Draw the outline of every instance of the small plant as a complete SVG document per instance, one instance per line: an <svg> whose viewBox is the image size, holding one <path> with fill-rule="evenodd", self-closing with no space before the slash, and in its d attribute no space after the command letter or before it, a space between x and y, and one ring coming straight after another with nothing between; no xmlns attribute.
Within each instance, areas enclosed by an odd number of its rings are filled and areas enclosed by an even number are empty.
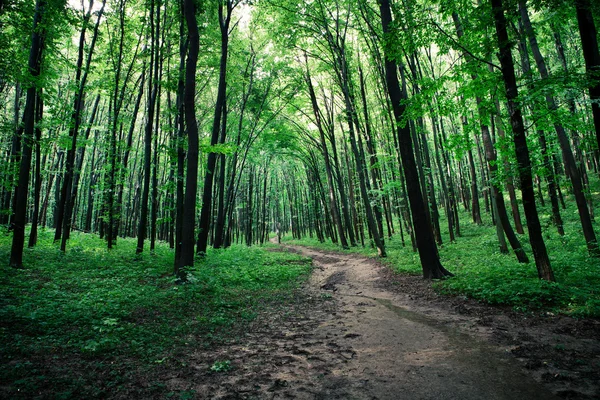
<svg viewBox="0 0 600 400"><path fill-rule="evenodd" d="M228 359L224 361L215 361L211 367L209 369L213 372L226 372L232 369L231 363Z"/></svg>

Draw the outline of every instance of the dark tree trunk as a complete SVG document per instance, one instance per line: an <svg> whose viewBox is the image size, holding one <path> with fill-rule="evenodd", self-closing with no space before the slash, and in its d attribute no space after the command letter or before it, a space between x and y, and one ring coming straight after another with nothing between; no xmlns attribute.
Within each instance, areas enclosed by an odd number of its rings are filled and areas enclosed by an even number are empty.
<svg viewBox="0 0 600 400"><path fill-rule="evenodd" d="M476 102L478 110L481 130L485 155L489 171L491 177L490 182L492 198L492 205L499 244L500 252L505 254L508 250L504 238L505 233L515 253L519 262L525 263L529 262L527 256L513 230L508 218L504 198L500 189L496 183L496 177L498 169L496 154L490 133L489 126L484 122L486 113L480 96L476 96ZM459 39L464 34L461 21L457 13L453 13L453 18ZM474 72L471 77L474 81L478 78ZM470 60L468 61L473 62L471 57L467 54L464 55Z"/></svg>
<svg viewBox="0 0 600 400"><path fill-rule="evenodd" d="M518 163L522 196L526 216L529 235L539 277L549 281L555 281L543 238L536 205L531 170L531 163L525 135L523 120L520 107L516 101L518 94L513 60L507 30L507 26L503 8L502 0L491 0L492 10L494 18L500 52L499 56L508 104L508 108L512 126L516 157Z"/></svg>
<svg viewBox="0 0 600 400"><path fill-rule="evenodd" d="M592 11L590 0L575 0L575 4L578 24L587 73L590 80L589 89L589 93L592 103L591 105L598 147L600 150L600 53L597 38L597 32Z"/></svg>
<svg viewBox="0 0 600 400"><path fill-rule="evenodd" d="M381 192L381 175L380 166L376 151L376 145L373 137L368 109L364 77L362 68L359 64L359 75L360 91L363 110L364 136L369 160L372 190L377 192ZM384 202L383 195L377 195L379 196L373 199L373 210L375 215L380 237L384 238L383 225L383 216L382 212ZM390 228L389 236L391 236L391 230Z"/></svg>
<svg viewBox="0 0 600 400"><path fill-rule="evenodd" d="M61 239L61 251L65 252L67 241L69 237L72 224L74 203L76 196L77 188L73 185L74 181L76 155L77 151L77 142L84 100L85 89L89 70L98 34L100 24L106 0L103 0L101 8L98 14L85 65L83 67L83 51L85 39L85 27L90 19L91 5L84 20L84 25L80 37L79 52L76 75L77 91L75 95L69 135L71 138L71 147L67 153L65 175L63 181L59 210L59 219L55 233L55 240Z"/></svg>
<svg viewBox="0 0 600 400"><path fill-rule="evenodd" d="M515 229L518 234L524 234L523 225L521 219L518 202L516 196L516 191L511 174L508 174L505 182L510 201L512 215L515 225ZM496 113L493 118L498 136L504 139L505 133L502 124L499 99L495 98L494 103L495 103ZM504 167L508 170L510 166L507 159L505 157L503 160Z"/></svg>
<svg viewBox="0 0 600 400"><path fill-rule="evenodd" d="M398 132L398 142L405 174L408 192L419 254L423 270L423 274L426 279L436 279L451 275L441 264L429 221L425 210L426 206L421 192L413 150L410 129L402 122L405 106L402 100L407 98L406 93L402 91L396 71L397 67L396 62L391 57L392 50L387 43L385 50L386 57L385 64L387 87L392 105ZM392 30L392 18L389 0L380 0L380 8L383 31L388 36Z"/></svg>
<svg viewBox="0 0 600 400"><path fill-rule="evenodd" d="M79 183L81 179L83 163L86 151L86 146L83 146L78 149L76 157L76 162L74 174L73 178L73 182L72 199L76 200L78 196L79 187ZM95 120L98 112L98 107L100 100L100 95L97 95L89 118L88 125L84 135L85 140L88 140ZM76 214L73 210L73 219ZM93 173L93 169L90 169L91 173ZM69 232L65 232L66 235Z"/></svg>
<svg viewBox="0 0 600 400"><path fill-rule="evenodd" d="M586 199L581 175L577 167L570 144L569 139L563 126L559 122L554 122L555 129L562 152L565 168L573 187L573 191L578 209L584 235L590 255L600 256L600 252L598 245ZM539 72L542 79L548 79L550 76L544 59L541 53L530 21L525 2L521 0L519 4L522 19ZM546 100L548 107L551 111L556 111L558 107L554 98L551 94L546 94ZM555 194L552 200L552 206L555 217L558 212L558 202ZM552 173L549 157L546 157L545 162L550 174ZM560 230L562 230L562 221L558 213L558 223L560 223ZM554 180L552 180L552 189L555 189Z"/></svg>
<svg viewBox="0 0 600 400"><path fill-rule="evenodd" d="M150 19L150 23L152 39L152 50L149 70L148 89L149 95L147 117L144 140L144 177L141 201L141 207L137 236L138 235L136 254L143 253L144 241L147 235L148 210L150 193L151 170L152 150L152 137L155 113L155 108L158 91L159 58L160 52L159 48L160 6L156 5L154 0L151 0Z"/></svg>
<svg viewBox="0 0 600 400"><path fill-rule="evenodd" d="M491 187L495 216L515 253L519 262L524 263L528 263L529 261L527 256L512 228L507 213L503 195L500 189L495 182L498 168L497 163L497 156L491 138L488 126L482 122L480 123L486 158L491 177ZM501 238L502 232L497 232L500 245L500 251L503 252L506 245L502 243L503 235ZM477 103L479 107L480 116L484 114L481 108L481 99L477 98Z"/></svg>
<svg viewBox="0 0 600 400"><path fill-rule="evenodd" d="M327 121L323 124L324 132L331 145L331 154L333 165L329 160L329 167L333 173L333 177L337 185L337 191L339 194L339 204L341 208L344 232L344 236L340 236L340 241L343 247L347 234L347 240L352 247L356 246L356 234L353 229L352 220L350 216L350 208L348 203L346 188L343 177L343 170L340 165L335 134L334 111L333 99L329 99L329 105L324 94L323 96L327 113ZM337 197L334 189L335 204L338 204ZM327 146L323 140L322 146ZM336 208L336 212L339 217L339 212ZM352 193L352 198L351 202L354 202ZM337 229L342 229L341 226Z"/></svg>
<svg viewBox="0 0 600 400"><path fill-rule="evenodd" d="M183 104L188 135L188 156L186 182L186 190L183 211L183 218L181 230L181 251L178 264L175 264L174 273L181 281L186 279L186 268L194 265L194 230L196 218L196 203L198 168L198 153L199 149L198 136L198 127L195 114L196 71L199 52L199 32L196 17L195 0L184 0L184 6L183 10L188 31L188 55L185 72L185 87Z"/></svg>
<svg viewBox="0 0 600 400"><path fill-rule="evenodd" d="M38 91L34 84L27 88L27 93L25 107L23 115L23 137L22 150L19 169L18 182L16 189L16 199L14 208L15 212L12 226L13 232L13 236L9 266L16 268L23 268L23 254L28 193L29 185L29 178L31 165L32 149L35 127L36 102ZM28 65L28 71L31 76L33 81L40 75L43 49L43 32L40 28L46 8L46 1L42 0L37 0L35 10L33 21L33 30Z"/></svg>
<svg viewBox="0 0 600 400"><path fill-rule="evenodd" d="M133 110L131 123L129 129L125 145L125 148L122 161L122 167L117 192L117 204L120 209L118 222L117 220L114 232L115 230L115 236L118 236L121 229L123 218L125 214L125 206L122 201L123 197L124 185L127 175L129 159L133 142L133 134L136 126L137 116L143 95L146 71L145 65L142 68L141 77L138 94Z"/></svg>
<svg viewBox="0 0 600 400"><path fill-rule="evenodd" d="M247 246L251 246L253 241L253 223L254 225L253 216L253 204L254 182L254 167L252 167L249 172L248 179L248 191L246 205L247 203L246 220L245 225L246 223L245 241Z"/></svg>
<svg viewBox="0 0 600 400"><path fill-rule="evenodd" d="M41 96L41 89L39 89L38 96L36 100L36 123L35 134L36 138L35 147L35 171L34 178L35 176L34 197L34 209L31 224L31 229L28 243L28 247L33 247L36 245L38 236L38 226L40 210L41 185L42 181L41 176L41 167L45 162L46 157L44 154L44 160L41 159L41 147L40 143L41 139L41 129L39 124L43 116L43 100Z"/></svg>
<svg viewBox="0 0 600 400"><path fill-rule="evenodd" d="M156 117L155 124L154 147L152 166L152 178L151 176L152 184L151 202L150 221L150 249L152 252L155 248L155 245L157 233L158 201L158 175L159 161L158 157L159 141L160 113L160 102L161 86L158 87L155 117ZM157 81L159 81L162 74L162 60L159 67L159 72Z"/></svg>
<svg viewBox="0 0 600 400"><path fill-rule="evenodd" d="M263 244L268 239L267 220L267 186L269 175L268 168L271 160L267 160L265 164L264 171L263 183L262 204L261 219L260 230L260 243ZM317 212L315 209L315 221L318 222ZM322 235L318 235L321 242L322 242ZM311 195L314 195L314 191L311 189ZM319 228L317 224L316 231L319 232Z"/></svg>
<svg viewBox="0 0 600 400"><path fill-rule="evenodd" d="M94 195L95 185L97 181L96 162L96 150L98 138L98 130L95 134L94 140L91 151L92 151L92 157L90 163L91 167L90 170L91 172L89 180L89 189L87 195L87 207L84 226L84 230L88 231L92 231L92 226L94 203Z"/></svg>
<svg viewBox="0 0 600 400"><path fill-rule="evenodd" d="M179 0L180 13L179 30L180 34L179 51L179 74L176 99L177 115L176 123L177 127L176 141L177 155L177 165L175 219L175 248L174 267L176 276L181 254L182 234L184 203L184 172L185 163L184 134L185 120L186 116L184 112L184 98L185 80L187 76L185 63L185 59L189 43L185 33L185 27L186 21L184 9L184 0Z"/></svg>
<svg viewBox="0 0 600 400"><path fill-rule="evenodd" d="M221 47L220 70L218 89L211 135L211 146L217 145L220 138L221 119L224 113L226 101L227 67L229 35L229 28L233 7L232 0L226 0L224 5L222 2L218 7L219 21L221 36ZM199 254L205 254L207 249L212 211L213 183L217 157L216 153L212 152L208 154L207 166L204 181L201 212L200 216L199 229L196 252ZM225 140L224 132L221 136ZM223 5L226 9L224 14Z"/></svg>
<svg viewBox="0 0 600 400"><path fill-rule="evenodd" d="M306 75L306 81L311 101L313 112L318 130L319 130L320 144L320 148L323 155L329 192L329 198L330 210L334 224L336 225L339 235L342 248L347 249L349 248L345 233L339 213L337 203L335 200L335 190L331 162L330 157L325 136L324 126L321 120L321 112L318 105L315 92L312 83L308 67L308 62L305 56L307 66Z"/></svg>
<svg viewBox="0 0 600 400"><path fill-rule="evenodd" d="M91 14L91 3L90 7L84 16L80 33L78 49L78 56L76 64L75 83L77 87L75 93L69 128L69 136L71 139L71 145L67 152L65 167L65 171L62 182L62 187L57 204L56 226L54 240L56 241L61 239L68 200L70 200L73 171L78 131L80 123L80 119L84 101L83 96L84 85L82 85L81 78L83 67L85 40L85 35ZM61 242L61 251L65 251L63 250Z"/></svg>

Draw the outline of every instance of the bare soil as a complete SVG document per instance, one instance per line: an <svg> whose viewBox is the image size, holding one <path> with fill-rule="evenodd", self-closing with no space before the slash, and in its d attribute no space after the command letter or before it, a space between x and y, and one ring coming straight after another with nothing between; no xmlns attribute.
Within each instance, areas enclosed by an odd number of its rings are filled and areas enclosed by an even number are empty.
<svg viewBox="0 0 600 400"><path fill-rule="evenodd" d="M281 251L295 251L313 259L314 271L308 284L302 288L294 305L283 309L274 309L258 317L254 325L229 345L209 350L200 349L180 358L182 369L165 368L161 381L175 393L188 393L195 398L208 399L563 399L600 399L600 323L595 320L577 320L561 316L516 313L509 309L493 307L460 297L437 295L429 283L416 276L395 275L375 260L355 255L328 252L296 246L282 246ZM221 359L231 363L221 371L210 370ZM138 391L144 392L144 382L139 382Z"/></svg>

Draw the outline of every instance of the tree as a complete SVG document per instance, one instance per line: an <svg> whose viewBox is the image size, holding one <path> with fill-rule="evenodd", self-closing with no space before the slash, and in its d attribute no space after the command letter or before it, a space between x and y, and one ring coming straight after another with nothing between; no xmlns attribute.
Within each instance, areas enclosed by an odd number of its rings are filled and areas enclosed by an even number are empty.
<svg viewBox="0 0 600 400"><path fill-rule="evenodd" d="M10 260L10 265L15 268L23 268L23 251L24 243L28 192L29 188L29 180L35 125L36 103L40 101L38 88L36 84L36 78L40 76L44 46L44 39L45 31L42 27L49 12L49 8L58 6L57 2L37 0L35 9L28 64L28 76L30 80L28 83L25 108L23 114L23 131L22 150L15 198L14 217L12 224L13 236Z"/></svg>
<svg viewBox="0 0 600 400"><path fill-rule="evenodd" d="M55 240L60 239L62 232L61 251L65 251L72 223L74 200L77 192L77 188L74 184L75 166L77 147L77 140L80 127L85 91L91 62L95 46L98 36L99 27L107 0L103 0L99 11L89 47L88 53L84 66L83 64L86 28L91 16L91 8L94 2L90 2L88 10L83 19L82 27L79 42L79 47L75 82L77 86L73 102L73 107L69 132L71 139L71 146L67 153L66 168L58 211L59 215L57 221L57 225L55 233Z"/></svg>
<svg viewBox="0 0 600 400"><path fill-rule="evenodd" d="M582 46L586 69L590 83L588 88L591 102L592 115L594 123L598 149L600 149L600 53L597 38L597 32L590 0L575 0L575 5L578 25Z"/></svg>
<svg viewBox="0 0 600 400"><path fill-rule="evenodd" d="M186 280L186 268L194 265L194 236L198 167L198 154L199 150L198 137L198 129L195 112L196 78L196 71L199 52L199 35L198 24L196 19L197 11L195 0L184 0L183 8L188 34L188 56L185 71L185 87L183 103L185 114L185 122L187 129L188 141L187 158L188 156L185 195L183 209L181 235L181 253L177 264L175 264L174 274L181 280Z"/></svg>
<svg viewBox="0 0 600 400"><path fill-rule="evenodd" d="M573 187L573 192L576 202L584 235L590 254L600 256L600 252L596 238L583 188L583 182L576 164L575 160L567 134L563 126L560 122L556 121L553 124L556 132L562 153L564 165ZM519 5L521 16L524 26L539 73L542 79L549 80L550 76L545 60L540 51L535 34L530 20L525 2L520 0ZM546 94L546 102L549 110L555 112L558 110L557 102L552 94ZM553 199L553 208L556 214L558 207L556 199ZM545 161L549 165L550 161Z"/></svg>
<svg viewBox="0 0 600 400"><path fill-rule="evenodd" d="M219 26L221 35L221 55L219 67L220 68L217 98L215 105L210 145L214 146L219 143L223 144L227 133L223 131L220 136L220 131L222 118L225 118L226 109L227 75L227 66L229 39L230 32L229 30L233 9L239 4L239 0L227 0L219 2L218 9ZM200 216L199 229L196 252L199 254L205 254L207 249L210 226L211 226L210 220L213 198L213 186L217 155L213 150L208 154L207 166L204 181L202 200L202 207Z"/></svg>
<svg viewBox="0 0 600 400"><path fill-rule="evenodd" d="M138 254L143 251L144 241L146 237L148 221L148 205L150 193L151 166L152 154L152 135L154 128L155 120L154 122L159 86L160 46L160 23L161 17L160 8L160 0L157 5L155 0L151 0L150 19L150 31L152 47L150 61L148 85L149 97L147 107L147 116L144 141L144 175L143 188L141 202L141 209L138 233L138 242L136 251ZM154 152L159 151L155 147Z"/></svg>
<svg viewBox="0 0 600 400"><path fill-rule="evenodd" d="M390 98L397 127L399 147L405 174L412 217L414 224L417 244L424 277L428 279L437 279L452 275L441 264L431 228L431 224L428 220L418 178L417 170L413 152L411 134L409 128L403 121L405 108L402 100L406 98L406 92L401 89L397 74L398 67L392 56L393 52L391 47L393 31L392 27L393 23L389 0L379 0L381 19L384 35L385 70L388 94Z"/></svg>
<svg viewBox="0 0 600 400"><path fill-rule="evenodd" d="M510 42L508 36L506 19L504 15L502 0L490 0L496 29L499 51L499 58L501 66L512 129L516 157L519 169L520 185L530 240L539 277L544 280L555 281L554 276L543 238L536 205L531 170L531 163L525 135L524 125L521 110L516 100L518 93Z"/></svg>

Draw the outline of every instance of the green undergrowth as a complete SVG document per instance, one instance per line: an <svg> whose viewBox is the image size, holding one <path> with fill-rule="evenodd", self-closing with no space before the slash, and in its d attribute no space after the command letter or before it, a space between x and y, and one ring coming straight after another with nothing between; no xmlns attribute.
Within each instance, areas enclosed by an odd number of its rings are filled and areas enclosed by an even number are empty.
<svg viewBox="0 0 600 400"><path fill-rule="evenodd" d="M142 255L135 256L135 240L121 239L112 251L106 250L104 242L94 235L74 233L65 255L52 242L53 232L42 232L38 247L25 250L25 270L14 270L2 264L0 275L0 383L0 398L32 398L38 393L52 393L53 397L77 398L104 397L111 384L118 388L122 383L124 372L150 368L163 364L190 350L230 342L262 312L272 307L280 307L293 300L294 289L310 272L310 260L292 253L268 251L258 247L235 246L225 250L212 250L190 271L188 284L177 284L172 276L173 251L161 243L152 254L147 248ZM11 235L4 233L0 239L0 259L8 261ZM103 375L101 386L90 385L89 381Z"/></svg>
<svg viewBox="0 0 600 400"><path fill-rule="evenodd" d="M470 214L461 213L461 236L450 244L446 226L442 226L442 235L445 242L439 249L442 264L456 276L433 284L437 291L443 293L466 296L492 304L512 306L515 310L559 313L580 317L600 317L600 259L588 256L579 221L574 203L567 203L567 210L561 210L565 223L565 236L559 236L552 225L549 205L540 208L540 218L543 225L544 235L557 283L539 281L527 235L518 235L530 259L529 264L518 264L512 250L507 254L500 254L495 230L488 215L483 214L484 224L479 227L470 221ZM418 254L413 252L408 238L403 248L399 235L386 239L387 258L383 260L394 272L418 275L422 272ZM340 252L340 246L330 243L320 243L314 237L296 240L286 237L287 242ZM376 251L367 243L366 247L358 246L346 251L376 257ZM443 209L440 223L445 224ZM597 226L595 232L600 233Z"/></svg>

